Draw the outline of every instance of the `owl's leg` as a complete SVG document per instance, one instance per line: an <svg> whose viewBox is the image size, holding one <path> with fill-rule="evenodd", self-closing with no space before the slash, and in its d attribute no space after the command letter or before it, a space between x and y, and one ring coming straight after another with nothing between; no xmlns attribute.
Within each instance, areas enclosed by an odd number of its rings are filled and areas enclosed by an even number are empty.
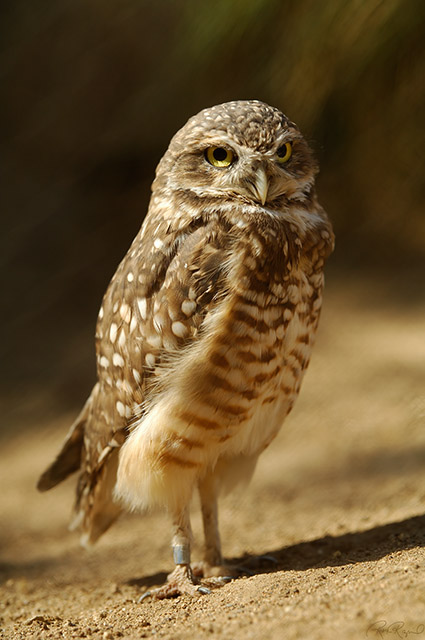
<svg viewBox="0 0 425 640"><path fill-rule="evenodd" d="M173 522L173 532L172 545L174 561L176 566L173 572L168 575L166 583L161 587L146 592L140 599L140 601L149 596L160 599L186 594L193 595L210 593L210 589L204 586L200 585L199 581L194 577L190 564L190 552L192 536L189 512L189 507L185 508L174 513Z"/></svg>
<svg viewBox="0 0 425 640"><path fill-rule="evenodd" d="M199 487L205 540L204 555L204 563L211 567L217 567L221 565L223 561L221 551L221 544L218 525L218 511L216 482L214 477L209 475L200 482Z"/></svg>
<svg viewBox="0 0 425 640"><path fill-rule="evenodd" d="M229 567L224 564L221 551L221 544L218 523L218 508L216 479L211 475L207 475L199 484L199 491L200 497L205 541L203 562L192 565L194 575L206 578L211 578L213 586L218 586L229 581L234 577L239 574Z"/></svg>
<svg viewBox="0 0 425 640"><path fill-rule="evenodd" d="M168 575L167 581L163 586L149 590L140 597L139 602L150 596L159 599L173 597L184 594L192 595L209 594L212 589L222 586L231 580L226 571L226 577L216 577L222 575L221 567L217 566L221 563L220 539L218 534L217 517L217 506L215 494L212 490L213 485L205 484L205 489L201 490L205 496L202 500L202 509L206 534L206 540L205 563L202 563L202 570L193 572L190 562L190 555L192 536L188 506L175 513L173 519L173 531L172 545L175 568L172 573ZM200 582L198 575L207 579ZM205 571L206 566L212 571Z"/></svg>

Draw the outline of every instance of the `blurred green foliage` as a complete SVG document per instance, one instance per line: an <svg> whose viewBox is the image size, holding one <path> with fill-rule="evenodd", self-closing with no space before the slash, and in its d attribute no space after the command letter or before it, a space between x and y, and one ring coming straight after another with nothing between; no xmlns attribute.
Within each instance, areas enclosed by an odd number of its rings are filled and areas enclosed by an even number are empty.
<svg viewBox="0 0 425 640"><path fill-rule="evenodd" d="M3 320L10 341L2 347L8 389L24 379L30 385L67 369L63 393L86 384L94 320L103 290L143 219L154 169L172 134L194 113L211 104L238 98L259 98L282 109L309 137L322 166L318 193L338 232L334 265L353 269L396 268L422 261L425 256L424 120L425 112L425 3L421 0L99 0L45 0L37 4L28 0L6 0L0 9L1 159L2 210L6 225L1 255L4 296L11 305Z"/></svg>

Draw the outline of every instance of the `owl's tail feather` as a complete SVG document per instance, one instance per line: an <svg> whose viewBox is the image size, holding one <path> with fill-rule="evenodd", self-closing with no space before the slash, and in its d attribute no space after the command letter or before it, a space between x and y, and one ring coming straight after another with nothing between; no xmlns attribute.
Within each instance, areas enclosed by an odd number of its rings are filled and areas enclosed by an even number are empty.
<svg viewBox="0 0 425 640"><path fill-rule="evenodd" d="M86 402L81 412L69 430L62 448L56 458L44 472L39 479L37 485L38 490L44 492L54 487L73 473L80 469L84 435L84 428L89 415L92 401L91 395Z"/></svg>
<svg viewBox="0 0 425 640"><path fill-rule="evenodd" d="M74 472L79 471L76 501L74 508L74 518L70 526L72 530L79 528L82 532L81 541L82 545L87 547L94 543L111 525L117 519L123 508L114 501L113 492L116 480L119 448L118 443L107 445L102 453L99 460L92 460L93 453L92 448L87 449L94 414L98 415L96 408L99 401L99 385L95 385L81 412L69 430L62 448L56 458L41 476L36 487L41 491L46 491L54 487ZM115 435L115 440L119 440L119 436Z"/></svg>
<svg viewBox="0 0 425 640"><path fill-rule="evenodd" d="M81 533L80 543L85 547L89 547L94 544L101 535L115 522L122 510L122 506L115 501L113 494L117 473L119 449L113 448L99 469L91 472L83 471L80 476L77 491L77 498L75 506L75 516L70 526L71 530L79 529Z"/></svg>

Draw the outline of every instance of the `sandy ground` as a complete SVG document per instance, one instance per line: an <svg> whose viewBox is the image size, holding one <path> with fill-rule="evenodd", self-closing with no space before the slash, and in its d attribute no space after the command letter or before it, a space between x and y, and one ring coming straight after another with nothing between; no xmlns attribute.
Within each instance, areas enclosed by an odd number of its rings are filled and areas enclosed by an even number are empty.
<svg viewBox="0 0 425 640"><path fill-rule="evenodd" d="M272 446L263 455L250 487L221 501L221 529L225 556L232 560L266 553L276 559L252 562L253 572L208 595L138 603L138 597L151 585L161 583L172 566L167 515L124 516L89 553L79 548L77 536L66 529L74 488L74 478L44 496L34 490L37 475L54 454L73 416L67 415L4 442L1 449L0 486L1 531L0 638L77 638L102 639L154 637L180 639L222 637L240 639L292 639L425 638L425 406L424 369L425 357L424 304L407 305L391 295L391 286L367 283L362 287L348 283L343 287L329 286L318 342L297 406ZM193 522L196 541L195 558L200 556L201 528L197 501L193 504Z"/></svg>

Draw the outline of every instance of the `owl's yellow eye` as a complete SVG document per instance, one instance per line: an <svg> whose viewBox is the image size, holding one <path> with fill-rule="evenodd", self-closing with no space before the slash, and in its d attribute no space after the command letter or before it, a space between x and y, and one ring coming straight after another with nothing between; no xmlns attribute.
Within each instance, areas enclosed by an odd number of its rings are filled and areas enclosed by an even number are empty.
<svg viewBox="0 0 425 640"><path fill-rule="evenodd" d="M290 158L292 154L292 145L289 141L283 145L277 150L277 161L281 164L286 163Z"/></svg>
<svg viewBox="0 0 425 640"><path fill-rule="evenodd" d="M232 163L234 156L233 152L231 150L220 147L211 147L206 150L205 154L207 161L212 165L216 167L228 167Z"/></svg>

